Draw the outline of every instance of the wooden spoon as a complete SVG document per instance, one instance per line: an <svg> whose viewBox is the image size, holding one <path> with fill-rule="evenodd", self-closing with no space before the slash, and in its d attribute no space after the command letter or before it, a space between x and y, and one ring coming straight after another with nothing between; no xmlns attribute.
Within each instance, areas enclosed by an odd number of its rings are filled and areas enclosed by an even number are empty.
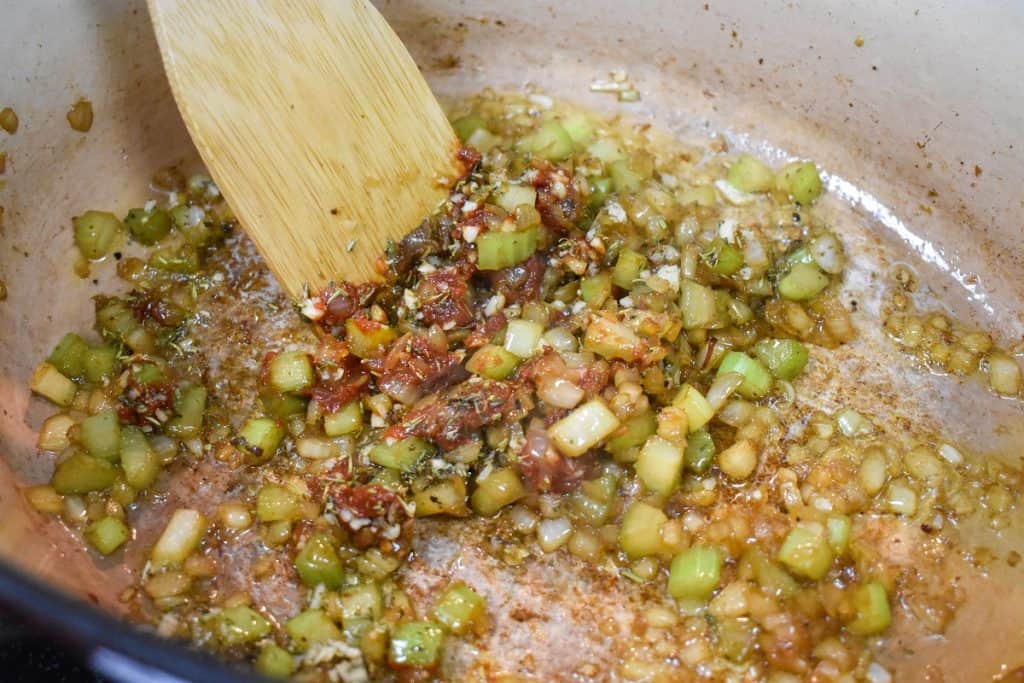
<svg viewBox="0 0 1024 683"><path fill-rule="evenodd" d="M366 280L379 276L373 265L389 240L399 240L443 199L463 168L457 157L460 143L410 55L380 14L365 0L147 0L165 66L177 104L199 152L233 210L285 290L294 298L302 297L305 286L315 292L334 279Z"/></svg>

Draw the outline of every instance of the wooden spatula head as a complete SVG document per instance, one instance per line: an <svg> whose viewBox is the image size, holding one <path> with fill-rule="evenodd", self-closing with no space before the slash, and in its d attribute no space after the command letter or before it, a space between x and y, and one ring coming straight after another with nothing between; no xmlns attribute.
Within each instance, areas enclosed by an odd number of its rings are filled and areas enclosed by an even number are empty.
<svg viewBox="0 0 1024 683"><path fill-rule="evenodd" d="M459 141L408 52L380 14L366 0L147 0L175 99L199 152L220 189L286 291L298 298L306 286L315 291L333 279L374 279L374 263L389 240L399 240L445 197L448 190L463 169L457 158Z"/></svg>

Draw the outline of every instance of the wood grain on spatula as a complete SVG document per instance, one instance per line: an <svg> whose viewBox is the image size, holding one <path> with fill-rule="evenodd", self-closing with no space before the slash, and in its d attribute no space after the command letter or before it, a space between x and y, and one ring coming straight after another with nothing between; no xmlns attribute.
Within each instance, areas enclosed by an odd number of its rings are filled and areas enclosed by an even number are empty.
<svg viewBox="0 0 1024 683"><path fill-rule="evenodd" d="M442 200L463 167L457 162L458 140L408 52L380 14L366 0L149 0L149 7L173 93L196 146L228 202L285 290L293 297L301 296L305 284L315 291L331 280L377 278L373 265L389 239L399 240Z"/></svg>

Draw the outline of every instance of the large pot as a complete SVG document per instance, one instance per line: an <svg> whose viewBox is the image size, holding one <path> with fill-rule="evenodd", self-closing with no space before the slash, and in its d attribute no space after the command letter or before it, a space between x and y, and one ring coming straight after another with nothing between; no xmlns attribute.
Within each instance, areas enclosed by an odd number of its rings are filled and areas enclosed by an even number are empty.
<svg viewBox="0 0 1024 683"><path fill-rule="evenodd" d="M606 110L615 108L689 135L721 130L732 144L812 156L828 171L830 191L855 207L848 234L868 263L898 255L913 266L950 311L994 329L1007 346L1024 335L1024 251L1019 244L1024 218L1024 49L1024 4L1007 0L965 3L917 2L751 2L744 0L553 3L490 3L479 0L396 0L380 5L442 96L490 86L511 89L531 82L558 96ZM0 12L0 106L13 106L22 120L16 135L0 134L0 151L7 152L7 171L0 183L0 273L8 295L0 304L0 552L11 565L115 615L121 610L117 597L130 579L120 567L97 560L60 524L31 511L18 487L46 480L52 464L34 451L34 432L48 409L25 388L32 369L64 331L89 326L96 283L74 276L69 217L87 208L136 206L153 169L194 155L169 93L143 3L111 0L53 0L41 3L5 3ZM965 601L943 638L894 645L885 660L904 680L922 679L939 670L947 680L985 680L1024 664L1024 571L998 561L961 577ZM888 383L892 392L915 392L922 417L992 457L1018 458L1024 439L1024 416L1019 402L1006 401L912 369L887 374L883 368L858 381ZM623 105L588 90L589 82L624 66L644 96L638 104ZM0 588L24 609L54 613L60 606L5 578ZM97 120L87 135L69 129L64 112L81 95L92 100ZM115 650L129 642L83 613L72 625L81 640L103 639ZM979 539L1001 557L1021 543L1024 525L998 537ZM149 663L173 668L185 660L156 654ZM201 677L198 669L178 669L180 676Z"/></svg>

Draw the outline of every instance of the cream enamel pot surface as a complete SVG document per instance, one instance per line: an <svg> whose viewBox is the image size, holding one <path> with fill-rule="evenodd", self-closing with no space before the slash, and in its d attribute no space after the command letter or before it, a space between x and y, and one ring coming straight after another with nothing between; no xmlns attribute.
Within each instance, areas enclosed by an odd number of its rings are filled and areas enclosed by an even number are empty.
<svg viewBox="0 0 1024 683"><path fill-rule="evenodd" d="M931 374L897 352L879 329L880 285L898 263L913 267L932 305L990 331L1009 349L1024 337L1024 252L1019 245L1024 216L1022 137L1024 130L1024 58L1018 37L1024 33L1024 7L1010 0L972 3L832 2L752 3L740 1L543 4L400 0L378 4L442 98L489 88L516 90L530 83L562 99L656 123L686 138L721 133L731 146L778 159L790 154L813 157L824 171L836 224L853 256L845 287L861 301L855 320L866 334L840 357L842 371L820 379L822 406L851 405L874 417L927 424L988 457L1018 464L1024 443L1024 403L996 398L977 383ZM8 294L0 304L0 553L10 566L118 616L129 577L119 564L98 560L60 524L31 510L18 490L47 479L53 464L35 453L35 433L48 409L26 389L33 368L65 330L91 325L90 297L112 283L76 277L69 218L87 208L135 206L146 194L146 182L154 168L182 161L190 145L168 90L142 2L56 0L45 3L8 3L0 23L0 107L13 106L22 121L15 135L0 134L0 150L7 155L6 174L0 177L0 276ZM922 637L898 618L882 659L897 680L990 680L1024 665L1024 568L1004 560L1024 548L1024 519L1015 511L1005 530L964 529L970 540L956 588L962 601L942 636ZM526 588L554 604L559 617L508 645L508 658L526 657L532 644L563 643L588 629L574 611L556 609L574 593L543 587L541 576ZM99 642L126 649L112 623L92 621L87 612L69 616L63 628L87 647ZM643 98L628 105L589 91L589 83L624 67ZM212 669L182 669L184 659L164 654L173 646L137 646L151 665L190 679L216 678ZM16 580L0 582L7 601L27 611L66 612ZM83 95L92 101L96 120L87 135L70 130L64 117L68 107Z"/></svg>

